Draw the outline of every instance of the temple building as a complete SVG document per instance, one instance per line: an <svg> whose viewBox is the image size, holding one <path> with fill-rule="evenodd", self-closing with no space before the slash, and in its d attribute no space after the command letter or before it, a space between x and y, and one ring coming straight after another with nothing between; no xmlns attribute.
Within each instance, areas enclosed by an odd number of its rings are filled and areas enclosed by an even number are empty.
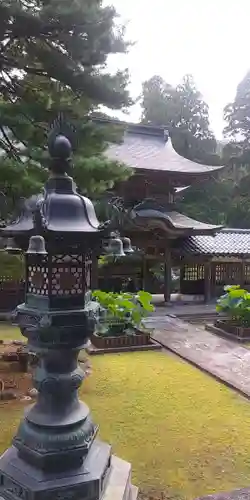
<svg viewBox="0 0 250 500"><path fill-rule="evenodd" d="M138 249L137 258L131 256L131 264L121 262L100 272L105 280L112 275L113 279L128 277L135 281L135 288L142 288L154 293L163 293L166 302L170 300L172 281L172 269L177 266L180 270L180 294L203 295L206 301L220 293L224 284L250 284L250 232L231 229L224 229L220 226L213 225L198 221L176 211L175 204L179 197L185 195L185 191L193 184L204 183L219 174L222 167L207 166L188 160L177 153L165 128L132 124L122 124L124 128L123 142L110 144L106 151L108 158L122 162L133 169L133 175L126 181L121 183L115 187L115 194L123 199L126 209L126 214L123 231L130 237L134 247ZM162 265L164 281L158 290L150 280L150 268L154 265Z"/></svg>

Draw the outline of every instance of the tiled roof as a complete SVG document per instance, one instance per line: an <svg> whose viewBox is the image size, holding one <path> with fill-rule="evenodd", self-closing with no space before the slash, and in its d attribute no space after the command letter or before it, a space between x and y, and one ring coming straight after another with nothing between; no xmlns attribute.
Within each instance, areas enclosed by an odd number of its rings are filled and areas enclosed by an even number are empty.
<svg viewBox="0 0 250 500"><path fill-rule="evenodd" d="M212 255L217 256L228 255L226 256L235 255L233 256L239 255L250 256L250 230L244 229L223 229L214 236L202 235L192 236L183 241L182 250L184 254L201 255Z"/></svg>
<svg viewBox="0 0 250 500"><path fill-rule="evenodd" d="M163 128L126 124L123 142L119 144L110 144L105 154L111 159L120 161L135 169L142 169L158 171L163 171L171 173L188 174L194 175L201 174L209 174L221 168L204 165L191 161L179 155L173 147L171 139Z"/></svg>

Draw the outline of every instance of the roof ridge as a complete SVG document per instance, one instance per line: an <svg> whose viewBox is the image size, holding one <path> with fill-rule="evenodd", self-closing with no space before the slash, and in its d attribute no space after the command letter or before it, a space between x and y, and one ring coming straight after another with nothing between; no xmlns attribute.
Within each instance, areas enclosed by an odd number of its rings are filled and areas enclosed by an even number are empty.
<svg viewBox="0 0 250 500"><path fill-rule="evenodd" d="M166 142L169 136L169 132L167 126L162 126L140 123L128 122L117 119L107 118L96 118L92 117L91 120L96 123L103 124L118 125L125 127L127 133L135 133L149 135L157 136L162 138Z"/></svg>

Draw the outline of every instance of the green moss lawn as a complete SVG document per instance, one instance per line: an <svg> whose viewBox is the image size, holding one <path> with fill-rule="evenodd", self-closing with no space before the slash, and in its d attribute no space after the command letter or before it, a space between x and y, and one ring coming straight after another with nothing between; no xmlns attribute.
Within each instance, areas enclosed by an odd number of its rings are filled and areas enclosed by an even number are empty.
<svg viewBox="0 0 250 500"><path fill-rule="evenodd" d="M8 323L2 322L0 322L0 340L8 341L13 340L21 340L25 341L25 339L21 334L20 329L17 327L15 327Z"/></svg>
<svg viewBox="0 0 250 500"><path fill-rule="evenodd" d="M163 492L167 493L167 498L194 499L199 496L222 490L229 490L250 485L250 403L235 393L186 363L164 353L154 352L119 354L92 357L93 375L86 380L81 391L81 396L90 405L94 418L100 425L100 437L111 443L116 454L133 463L133 482L147 492L154 492L156 496ZM0 405L1 432L0 437L0 453L8 446L24 408L11 405Z"/></svg>

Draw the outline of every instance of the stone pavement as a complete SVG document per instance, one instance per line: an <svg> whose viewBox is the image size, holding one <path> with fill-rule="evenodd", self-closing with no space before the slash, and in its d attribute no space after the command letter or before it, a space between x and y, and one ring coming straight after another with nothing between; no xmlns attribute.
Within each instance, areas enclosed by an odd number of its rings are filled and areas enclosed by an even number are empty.
<svg viewBox="0 0 250 500"><path fill-rule="evenodd" d="M199 316L206 315L204 316L210 315L214 315L216 312L216 301L206 304L203 302L194 303L194 302L185 303L172 301L172 302L167 304L162 302L163 303L157 303L155 299L156 296L154 296L152 301L155 306L155 311L153 314L153 316L175 315L179 317L185 316L192 316L196 315Z"/></svg>
<svg viewBox="0 0 250 500"><path fill-rule="evenodd" d="M241 393L250 398L250 350L233 342L230 340L221 338L207 331L190 324L184 322L179 318L168 316L154 316L146 321L147 326L154 328L152 338L166 348L222 381L228 386L236 389Z"/></svg>

